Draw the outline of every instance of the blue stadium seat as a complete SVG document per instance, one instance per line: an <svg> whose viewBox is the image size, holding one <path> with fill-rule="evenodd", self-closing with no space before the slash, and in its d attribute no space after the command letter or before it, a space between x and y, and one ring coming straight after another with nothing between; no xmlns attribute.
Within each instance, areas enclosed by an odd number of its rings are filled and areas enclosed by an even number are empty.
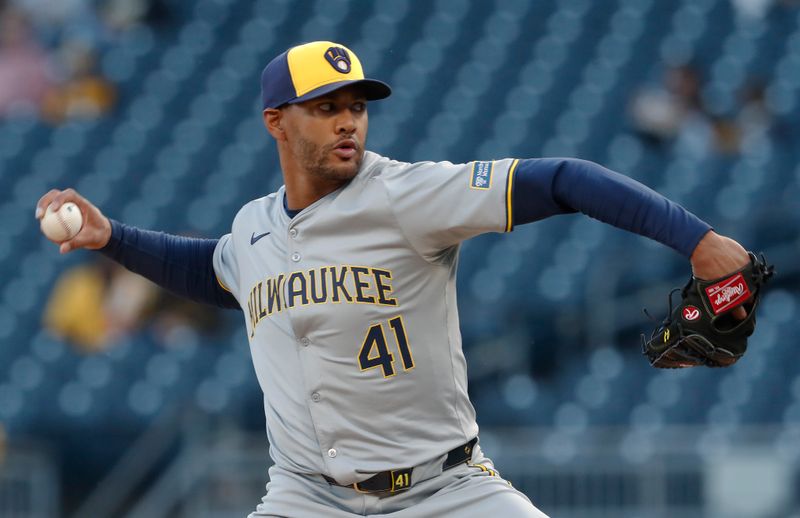
<svg viewBox="0 0 800 518"><path fill-rule="evenodd" d="M371 76L387 79L395 91L390 101L371 106L370 148L403 160L454 160L574 154L595 160L655 187L741 239L767 250L797 240L800 212L787 210L773 223L780 199L795 203L800 191L796 122L800 113L800 34L795 17L772 17L764 24L738 24L729 2L722 0L620 0L616 2L499 0L495 2L393 0L356 7L348 1L259 2L202 0L174 4L181 16L172 30L138 26L102 52L99 65L120 90L120 106L107 119L52 128L31 118L0 121L0 216L6 224L0 236L0 273L4 280L0 316L3 369L0 379L0 418L33 429L46 419L37 408L64 422L81 418L100 425L111 416L133 423L146 423L172 401L189 401L210 412L235 416L238 398L259 398L244 338L237 329L215 340L243 345L223 352L212 340L187 334L171 337L186 346L166 350L141 332L99 355L85 356L39 330L40 313L54 279L73 258L64 259L38 235L32 213L34 200L52 186L74 185L113 217L131 224L214 237L226 232L239 205L282 184L275 148L259 120L258 78L267 59L300 39L341 38L357 50ZM601 340L619 342L593 350L586 364L558 365L550 378L510 371L502 384L476 392L474 399L482 424L553 424L576 435L550 437L556 455L570 455L582 427L594 424L633 426L627 442L634 458L646 458L649 446L640 431L666 424L719 425L705 440L746 423L798 423L800 355L793 336L800 301L791 284L768 290L748 357L728 371L654 372L639 355L635 334L622 323ZM542 331L552 349L593 342L594 328L578 338L559 318L592 311L598 300L589 288L603 285L602 303L641 298L641 286L685 280L685 263L665 255L662 247L625 235L588 218L566 217L519 227L510 236L483 236L462 246L459 287L464 347L519 329ZM662 61L671 64L695 63L709 79L702 95L716 115L733 115L741 86L758 77L766 85L766 104L780 123L783 136L733 157L691 156L682 147L657 151L634 134L625 113L632 93L649 78L660 77ZM638 316L619 315L640 327ZM779 447L784 448L794 436L787 432Z"/></svg>

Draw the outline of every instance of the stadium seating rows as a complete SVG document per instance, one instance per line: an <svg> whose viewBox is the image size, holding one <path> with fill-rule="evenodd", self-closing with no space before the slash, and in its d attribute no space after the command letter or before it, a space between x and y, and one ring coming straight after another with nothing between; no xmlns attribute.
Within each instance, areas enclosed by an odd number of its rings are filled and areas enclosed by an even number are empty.
<svg viewBox="0 0 800 518"><path fill-rule="evenodd" d="M215 237L225 233L238 207L258 192L267 193L281 184L276 155L258 118L258 76L265 60L296 41L325 38L349 42L374 76L386 78L395 90L391 100L371 107L370 149L401 159L465 160L506 156L582 156L624 172L678 200L758 249L789 243L800 227L800 209L788 214L762 202L800 193L796 148L760 140L737 157L695 156L679 148L658 152L634 136L625 109L636 87L656 79L662 63L695 59L709 74L703 93L715 114L730 114L736 107L736 94L750 77L767 77L767 100L776 117L798 116L800 15L742 23L724 0L618 0L614 2L501 0L490 2L397 0L383 3L203 0L180 3L186 19L174 33L140 26L102 56L103 71L120 86L122 105L109 119L70 123L54 129L30 119L0 121L0 212L6 228L0 236L0 274L4 279L0 316L0 418L12 432L29 433L45 425L69 427L71 422L145 424L169 404L190 401L211 413L235 412L238 400L259 408L259 392L240 329L221 340L204 339L165 351L141 332L103 354L84 356L40 330L40 310L57 275L87 255L62 256L39 235L31 212L36 199L50 187L72 185L116 218L134 225ZM563 217L518 229L510 236L483 236L464 246L459 285L466 353L480 342L524 328L537 347L573 347L549 326L556 313L589 312L608 304L607 315L623 322L604 332L601 345L584 328L583 341L595 343L585 362L560 363L550 377L539 379L525 368L499 372L497 384L478 381L475 399L482 424L552 424L556 430L579 430L591 425L623 425L639 431L672 423L708 423L723 427L762 422L800 423L800 369L792 335L800 300L791 290L774 290L765 301L765 313L746 361L727 371L653 372L640 356L631 327L648 327L638 314L622 317L622 300L635 298L644 283L675 281L685 274L685 263L664 250L581 217Z"/></svg>

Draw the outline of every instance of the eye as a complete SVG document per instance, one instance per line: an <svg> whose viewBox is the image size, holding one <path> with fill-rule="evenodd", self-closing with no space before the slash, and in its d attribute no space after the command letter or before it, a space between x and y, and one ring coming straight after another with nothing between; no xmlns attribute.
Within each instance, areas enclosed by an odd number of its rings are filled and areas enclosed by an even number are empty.
<svg viewBox="0 0 800 518"><path fill-rule="evenodd" d="M366 103L364 102L356 102L353 106L353 110L357 112L362 112L366 110Z"/></svg>
<svg viewBox="0 0 800 518"><path fill-rule="evenodd" d="M329 112L333 111L333 104L329 102L325 102L318 105L318 107L321 111L325 112Z"/></svg>

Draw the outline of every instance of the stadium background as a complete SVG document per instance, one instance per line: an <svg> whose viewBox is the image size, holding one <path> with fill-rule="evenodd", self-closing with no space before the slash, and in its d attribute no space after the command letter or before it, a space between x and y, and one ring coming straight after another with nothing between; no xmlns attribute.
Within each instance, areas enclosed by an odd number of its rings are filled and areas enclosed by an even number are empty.
<svg viewBox="0 0 800 518"><path fill-rule="evenodd" d="M463 161L504 157L573 156L594 160L643 182L684 205L753 250L764 250L780 271L763 304L759 325L745 360L726 370L654 371L640 354L639 334L652 326L640 309L663 315L668 289L684 283L689 265L673 251L580 216L563 216L518 228L509 236L486 235L465 244L460 265L459 300L472 395L486 448L506 476L552 516L800 517L800 351L796 338L800 205L800 91L800 6L781 0L380 0L258 1L236 0L4 1L1 22L25 15L32 47L48 62L47 94L8 101L9 48L0 45L0 119L0 419L4 436L0 483L0 516L244 516L263 494L268 462L260 397L239 313L175 311L176 302L124 282L115 289L118 305L152 296L159 300L101 339L80 345L61 320L91 321L93 309L55 289L72 270L111 276L87 251L63 256L39 234L33 213L36 200L50 188L73 186L117 220L148 228L212 238L224 234L240 205L281 185L275 149L259 120L258 77L267 60L295 43L319 39L341 40L357 52L369 74L393 85L393 97L370 106L369 148L397 159ZM96 58L91 92L69 90L69 46L74 43Z"/></svg>

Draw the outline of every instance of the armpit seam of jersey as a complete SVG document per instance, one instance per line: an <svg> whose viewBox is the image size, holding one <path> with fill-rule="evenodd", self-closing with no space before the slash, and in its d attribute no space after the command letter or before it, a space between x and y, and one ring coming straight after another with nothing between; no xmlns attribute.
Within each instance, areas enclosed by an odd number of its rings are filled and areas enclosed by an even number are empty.
<svg viewBox="0 0 800 518"><path fill-rule="evenodd" d="M393 217L401 235L406 242L417 254L420 258L428 264L435 265L440 264L434 260L427 258L417 247L407 235L397 215L388 189L380 177L376 177L373 179L380 181L387 199L389 209L392 216Z"/></svg>
<svg viewBox="0 0 800 518"><path fill-rule="evenodd" d="M463 436L468 436L464 427L464 421L459 410L458 399L458 390L455 372L455 362L453 347L453 339L451 335L451 318L454 318L451 314L449 300L449 289L455 289L455 282L451 287L448 281L444 293L445 319L446 332L451 370L451 375L453 395L452 408ZM457 260L453 266L457 271ZM457 324L457 329L460 333L460 328ZM468 382L465 371L465 381ZM466 391L468 386L464 386Z"/></svg>

